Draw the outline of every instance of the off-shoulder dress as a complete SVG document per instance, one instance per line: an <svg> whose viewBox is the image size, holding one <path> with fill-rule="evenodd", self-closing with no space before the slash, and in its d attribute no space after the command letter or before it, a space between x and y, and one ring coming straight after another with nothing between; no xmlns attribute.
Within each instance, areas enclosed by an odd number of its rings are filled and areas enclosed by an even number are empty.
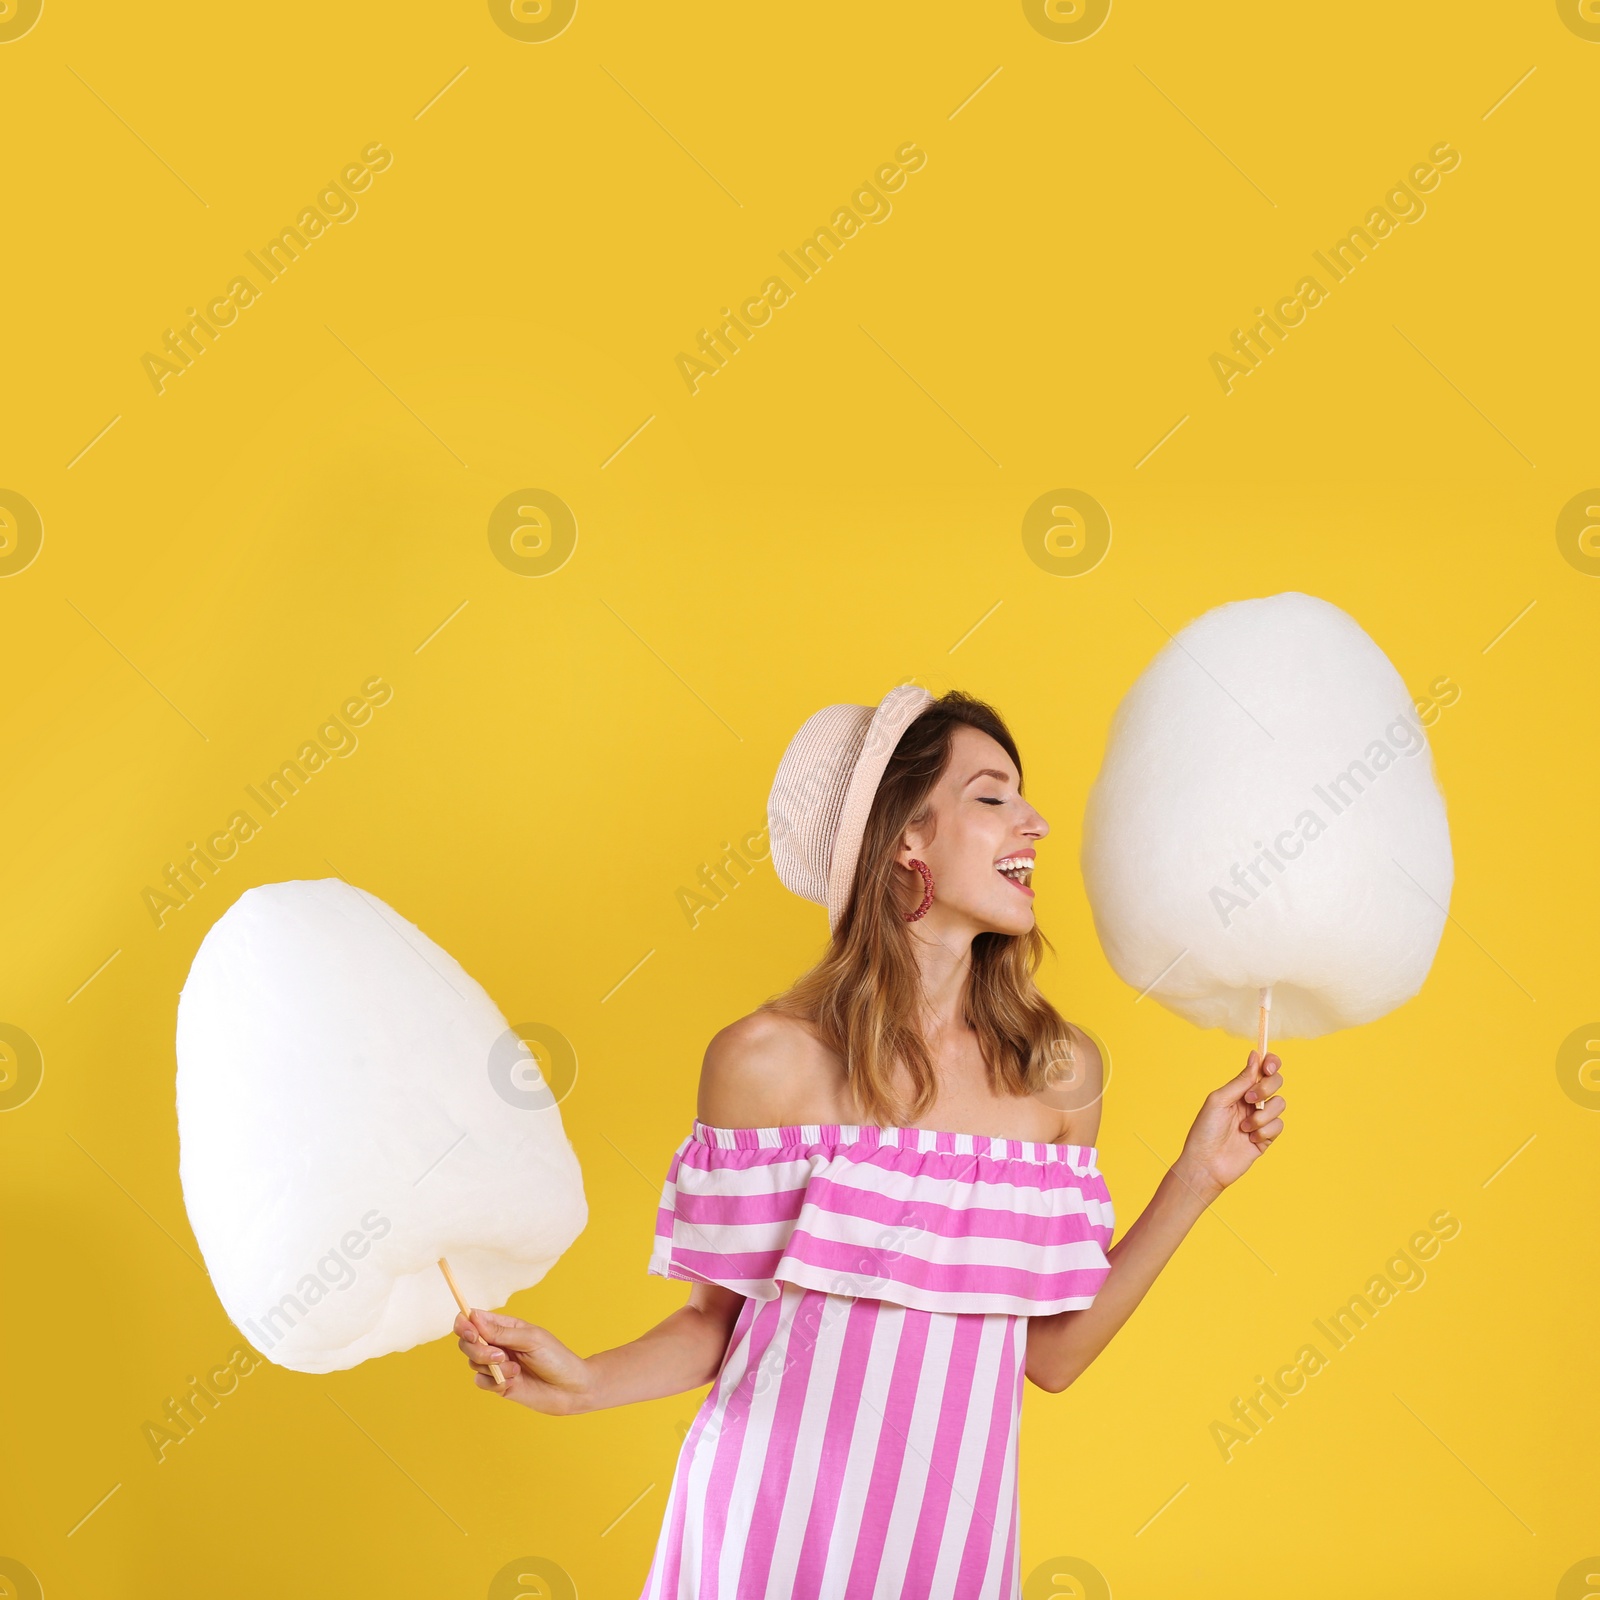
<svg viewBox="0 0 1600 1600"><path fill-rule="evenodd" d="M1093 1147L874 1125L801 1125L729 1129L696 1122L672 1158L661 1197L649 1274L722 1285L745 1296L720 1369L682 1443L643 1600L1018 1600L1021 1591L1017 1462L1028 1318L1090 1305L1107 1276L1115 1213Z"/></svg>

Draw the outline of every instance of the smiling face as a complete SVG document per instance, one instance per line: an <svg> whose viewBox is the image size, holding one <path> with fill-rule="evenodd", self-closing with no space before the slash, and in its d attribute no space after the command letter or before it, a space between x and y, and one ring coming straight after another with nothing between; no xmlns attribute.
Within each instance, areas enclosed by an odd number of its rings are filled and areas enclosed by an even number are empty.
<svg viewBox="0 0 1600 1600"><path fill-rule="evenodd" d="M972 726L960 725L953 730L949 762L929 797L931 815L920 825L908 826L895 859L908 887L906 910L913 910L920 901L923 881L909 863L914 857L926 863L934 880L935 902L918 926L930 935L989 932L1013 935L1027 934L1035 924L1031 883L1036 844L1049 833L1049 824L1019 793L1017 768L996 739Z"/></svg>

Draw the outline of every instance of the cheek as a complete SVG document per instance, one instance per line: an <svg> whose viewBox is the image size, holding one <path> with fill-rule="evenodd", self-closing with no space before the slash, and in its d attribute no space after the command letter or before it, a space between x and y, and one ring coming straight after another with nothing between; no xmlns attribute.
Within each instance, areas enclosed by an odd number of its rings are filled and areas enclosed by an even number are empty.
<svg viewBox="0 0 1600 1600"><path fill-rule="evenodd" d="M948 838L938 860L930 861L937 885L943 885L950 894L968 898L986 894L1002 881L992 866L1002 847L999 842L983 836L975 830L969 830L960 839Z"/></svg>
<svg viewBox="0 0 1600 1600"><path fill-rule="evenodd" d="M970 900L987 892L990 873L984 868L967 861L957 863L948 868L944 878L936 881L942 884L943 891L950 897Z"/></svg>

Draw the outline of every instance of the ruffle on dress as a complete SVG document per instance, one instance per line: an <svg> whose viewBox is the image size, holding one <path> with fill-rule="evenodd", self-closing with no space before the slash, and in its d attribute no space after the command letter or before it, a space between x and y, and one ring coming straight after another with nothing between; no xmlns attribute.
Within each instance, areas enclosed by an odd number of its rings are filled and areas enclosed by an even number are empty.
<svg viewBox="0 0 1600 1600"><path fill-rule="evenodd" d="M1095 1148L875 1125L793 1125L745 1129L715 1128L698 1120L674 1155L664 1184L648 1273L669 1278L719 1284L754 1300L777 1299L783 1282L854 1298L882 1300L925 1311L1041 1316L1090 1305L1107 1276L1115 1214Z"/></svg>

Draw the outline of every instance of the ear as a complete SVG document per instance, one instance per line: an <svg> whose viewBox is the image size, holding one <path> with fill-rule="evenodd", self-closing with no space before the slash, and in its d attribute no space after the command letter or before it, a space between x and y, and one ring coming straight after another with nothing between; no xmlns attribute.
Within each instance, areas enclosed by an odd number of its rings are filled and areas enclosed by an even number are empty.
<svg viewBox="0 0 1600 1600"><path fill-rule="evenodd" d="M896 850L894 858L897 864L909 868L909 863L913 857L924 859L923 853L931 841L931 835L926 829L913 826L906 829Z"/></svg>

